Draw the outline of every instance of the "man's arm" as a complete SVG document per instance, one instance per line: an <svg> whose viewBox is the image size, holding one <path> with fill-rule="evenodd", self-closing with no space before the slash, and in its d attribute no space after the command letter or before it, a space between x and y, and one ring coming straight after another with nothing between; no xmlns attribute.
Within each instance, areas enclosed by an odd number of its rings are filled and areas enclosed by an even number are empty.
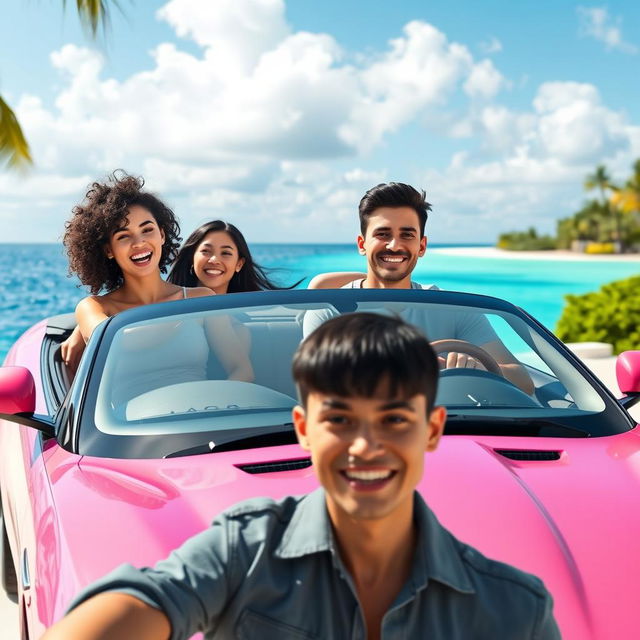
<svg viewBox="0 0 640 640"><path fill-rule="evenodd" d="M227 519L221 513L209 528L192 537L153 568L136 568L127 564L121 565L77 594L66 617L59 621L44 637L48 640L101 640L120 639L167 640L167 638L189 638L198 631L206 631L215 627L226 608L231 594L236 592L241 580L246 577L246 565L237 567L238 556L231 553ZM237 562L231 563L231 554Z"/></svg>
<svg viewBox="0 0 640 640"><path fill-rule="evenodd" d="M530 395L534 392L535 388L532 380L525 368L520 363L503 344L499 339L479 346L487 352L496 360L500 368L504 377L525 392Z"/></svg>
<svg viewBox="0 0 640 640"><path fill-rule="evenodd" d="M307 286L308 289L326 289L339 288L355 280L366 278L367 273L353 272L330 272L319 274L313 277Z"/></svg>
<svg viewBox="0 0 640 640"><path fill-rule="evenodd" d="M465 312L453 315L452 323L455 328L453 333L455 338L466 341L479 346L495 359L504 377L530 396L536 390L533 382L525 368L521 364L505 346L491 325L487 317L481 312ZM473 365L455 362L456 358L451 358L460 354L450 354L446 364L446 368L473 366ZM450 362L450 358L455 361Z"/></svg>
<svg viewBox="0 0 640 640"><path fill-rule="evenodd" d="M124 638L136 638L136 640L168 640L171 634L171 627L167 616L161 611L130 595L114 592L108 592L99 594L83 602L52 627L42 636L42 640L120 640Z"/></svg>

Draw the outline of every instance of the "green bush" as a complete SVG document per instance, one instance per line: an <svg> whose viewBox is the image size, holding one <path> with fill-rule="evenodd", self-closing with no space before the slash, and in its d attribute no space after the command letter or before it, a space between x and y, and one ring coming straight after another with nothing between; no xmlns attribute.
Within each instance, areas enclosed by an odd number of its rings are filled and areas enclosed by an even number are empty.
<svg viewBox="0 0 640 640"><path fill-rule="evenodd" d="M530 227L526 232L512 232L500 234L497 243L497 247L501 249L518 251L539 250L552 250L556 248L556 240L550 236L546 235L539 236L534 228Z"/></svg>
<svg viewBox="0 0 640 640"><path fill-rule="evenodd" d="M603 285L598 291L580 295L565 295L566 304L556 329L556 335L565 342L573 342L594 341L612 343L615 354L627 350L640 349L640 275Z"/></svg>

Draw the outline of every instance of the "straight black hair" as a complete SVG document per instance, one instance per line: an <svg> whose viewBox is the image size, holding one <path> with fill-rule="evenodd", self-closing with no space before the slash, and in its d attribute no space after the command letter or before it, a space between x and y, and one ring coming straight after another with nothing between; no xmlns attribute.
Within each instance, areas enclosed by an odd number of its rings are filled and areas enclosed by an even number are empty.
<svg viewBox="0 0 640 640"><path fill-rule="evenodd" d="M237 248L239 257L244 259L244 264L241 270L233 275L228 286L228 293L268 290L292 289L303 281L301 280L288 287L281 287L274 284L268 277L264 268L254 262L246 240L238 228L232 224L221 220L215 220L203 224L190 235L180 249L169 273L168 281L180 286L195 287L200 284L193 270L193 259L196 250L208 233L224 231L230 235Z"/></svg>
<svg viewBox="0 0 640 640"><path fill-rule="evenodd" d="M437 357L427 339L420 330L395 316L359 312L334 317L321 325L302 342L294 355L292 369L293 377L298 389L301 404L305 407L309 392L317 392L344 397L356 396L370 398L379 393L382 384L391 398L401 393L408 397L420 394L426 395L428 414L433 408L437 391L439 369Z"/></svg>
<svg viewBox="0 0 640 640"><path fill-rule="evenodd" d="M402 207L408 207L414 209L418 215L420 232L420 237L423 237L428 214L432 207L426 200L425 190L419 191L410 185L402 183L391 182L378 184L367 191L359 203L359 215L361 234L365 237L369 219L376 209L383 207L397 208Z"/></svg>

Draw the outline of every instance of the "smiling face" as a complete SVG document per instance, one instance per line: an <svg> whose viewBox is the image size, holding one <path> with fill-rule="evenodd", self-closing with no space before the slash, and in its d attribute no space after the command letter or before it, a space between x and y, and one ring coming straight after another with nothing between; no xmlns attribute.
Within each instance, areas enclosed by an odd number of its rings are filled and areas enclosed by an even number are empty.
<svg viewBox="0 0 640 640"><path fill-rule="evenodd" d="M446 413L443 407L435 407L428 418L425 394L419 394L409 398L398 397L385 399L384 386L372 397L337 397L318 392L309 393L305 409L298 407L294 410L294 423L301 446L310 452L315 471L326 492L328 509L334 524L344 515L354 519L371 519L392 518L403 510L412 510L414 490L423 475L424 453L436 448L444 427Z"/></svg>
<svg viewBox="0 0 640 640"><path fill-rule="evenodd" d="M149 210L139 205L131 205L128 210L127 216L113 233L105 248L107 257L116 261L125 276L130 275L140 276L149 274L159 270L159 264L165 237L156 220Z"/></svg>
<svg viewBox="0 0 640 640"><path fill-rule="evenodd" d="M384 288L410 288L411 274L419 257L425 254L426 246L426 236L420 237L419 217L415 210L409 207L380 207L369 217L365 237L359 235L357 241L359 252L367 257L367 276L366 286Z"/></svg>
<svg viewBox="0 0 640 640"><path fill-rule="evenodd" d="M193 270L201 285L210 288L218 294L223 294L227 292L230 281L235 274L241 270L245 262L244 258L240 257L237 247L230 234L225 231L209 232L197 247L193 259Z"/></svg>

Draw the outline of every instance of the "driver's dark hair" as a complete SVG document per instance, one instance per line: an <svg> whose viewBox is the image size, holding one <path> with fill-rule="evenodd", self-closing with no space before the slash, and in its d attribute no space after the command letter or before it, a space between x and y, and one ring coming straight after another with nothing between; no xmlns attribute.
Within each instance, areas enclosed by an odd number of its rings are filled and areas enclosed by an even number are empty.
<svg viewBox="0 0 640 640"><path fill-rule="evenodd" d="M378 184L367 191L359 203L359 214L361 234L365 237L369 219L376 209L383 207L389 207L393 208L406 207L412 208L418 214L420 233L420 238L424 236L425 225L431 206L426 200L426 194L424 190L419 191L407 184L391 182Z"/></svg>
<svg viewBox="0 0 640 640"><path fill-rule="evenodd" d="M309 393L316 392L343 397L359 397L372 398L380 392L382 382L387 393L391 399L401 394L407 398L421 393L426 396L428 414L433 407L437 390L439 370L437 357L427 339L421 331L397 317L370 313L359 312L337 316L323 323L301 343L293 357L292 371L301 404L305 407Z"/></svg>

